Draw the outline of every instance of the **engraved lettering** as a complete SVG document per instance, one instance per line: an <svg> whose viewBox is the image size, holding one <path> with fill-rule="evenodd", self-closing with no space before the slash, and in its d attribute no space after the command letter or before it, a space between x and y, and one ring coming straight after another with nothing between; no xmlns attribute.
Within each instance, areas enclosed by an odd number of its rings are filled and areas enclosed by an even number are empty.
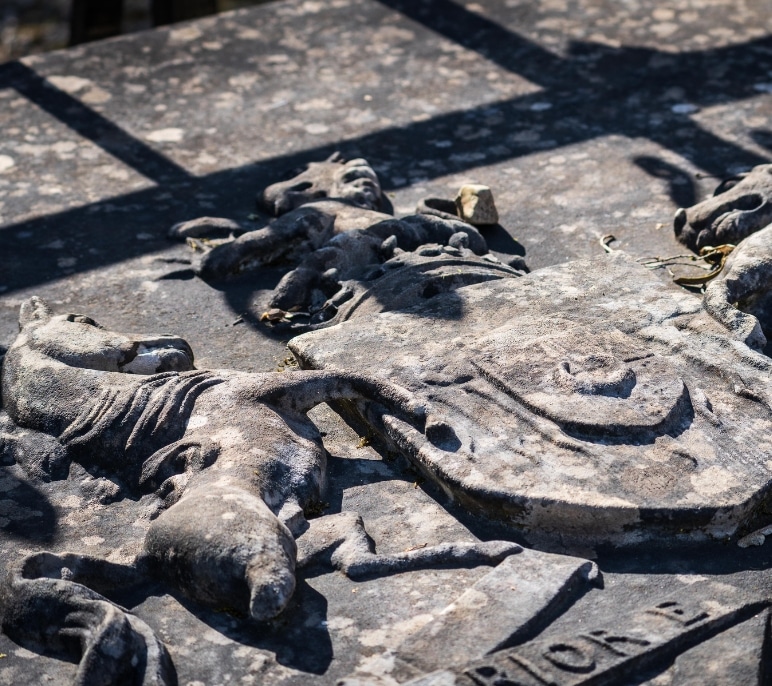
<svg viewBox="0 0 772 686"><path fill-rule="evenodd" d="M491 665L483 665L465 671L464 674L478 686L533 686L532 682L530 683L511 677L505 672Z"/></svg>
<svg viewBox="0 0 772 686"><path fill-rule="evenodd" d="M678 623L683 626L687 627L709 618L710 615L704 611L699 611L694 614L689 614L677 601L667 601L659 604L654 608L645 611L648 613L663 617Z"/></svg>
<svg viewBox="0 0 772 686"><path fill-rule="evenodd" d="M557 667L563 670L575 673L588 673L593 671L596 667L596 663L593 655L588 652L587 647L572 641L567 641L550 645L543 655L547 660Z"/></svg>
<svg viewBox="0 0 772 686"><path fill-rule="evenodd" d="M507 658L536 679L541 684L545 686L558 686L558 683L553 679L552 675L542 669L530 661L523 657L515 654L508 654Z"/></svg>
<svg viewBox="0 0 772 686"><path fill-rule="evenodd" d="M633 637L622 635L609 634L606 630L594 630L588 634L582 635L581 638L585 639L607 650L617 656L622 657L626 657L638 653L640 648L644 648L652 645L649 641Z"/></svg>

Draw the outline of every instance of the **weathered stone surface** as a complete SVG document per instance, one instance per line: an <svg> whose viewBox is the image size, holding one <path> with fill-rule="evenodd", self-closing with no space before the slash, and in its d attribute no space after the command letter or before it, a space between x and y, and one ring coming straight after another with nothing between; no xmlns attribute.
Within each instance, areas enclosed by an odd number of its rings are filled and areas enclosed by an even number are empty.
<svg viewBox="0 0 772 686"><path fill-rule="evenodd" d="M227 237L237 233L242 233L247 230L244 225L229 219L217 217L199 217L199 218L174 224L169 231L170 238L177 239L198 238L202 237L211 238Z"/></svg>
<svg viewBox="0 0 772 686"><path fill-rule="evenodd" d="M451 235L447 245L439 244L424 244L412 252L400 251L380 266L360 274L360 279L341 282L338 298L330 298L303 328L321 328L356 317L361 317L366 314L400 310L432 297L440 293L449 293L467 285L503 278L515 278L523 275L522 271L501 263L496 257L490 254L479 256L464 246L465 241L453 245L454 239L464 237L463 233Z"/></svg>
<svg viewBox="0 0 772 686"><path fill-rule="evenodd" d="M306 169L288 181L276 183L260 191L257 204L280 219L258 228L226 218L203 217L178 223L170 228L169 237L173 239L187 239L193 247L203 251L194 268L197 274L208 280L219 279L270 264L314 259L318 262L336 262L328 269L351 272L351 262L364 268L377 260L383 237L378 240L379 233L363 248L353 239L338 239L338 244L345 240L347 245L339 247L331 242L334 237L352 231L359 232L390 218L391 205L381 192L379 178L364 158L344 162L336 152L326 161L309 163ZM285 306L306 306L315 282L306 286L300 293L276 294L277 305L288 298L298 300ZM342 250L351 254L334 259L321 257L316 252L323 248L337 256ZM325 269L312 269L318 282ZM230 234L231 241L213 240L224 234ZM190 239L204 238L204 242Z"/></svg>
<svg viewBox="0 0 772 686"><path fill-rule="evenodd" d="M667 577L659 584L647 584L634 576L615 581L609 590L595 592L574 606L535 640L493 654L455 669L446 669L409 681L410 686L489 686L506 682L527 686L625 683L633 674L647 684L726 683L761 684L759 658L769 646L767 628L770 601L739 589L731 583L703 580L698 583L688 577ZM730 648L726 654L711 652L725 645ZM740 645L735 642L741 637L746 640Z"/></svg>
<svg viewBox="0 0 772 686"><path fill-rule="evenodd" d="M3 580L0 596L3 632L22 645L43 646L56 655L79 663L73 683L82 686L108 686L121 683L132 683L144 686L171 686L177 683L174 667L163 643L148 625L92 588L113 590L136 584L140 575L119 565L78 555L56 555L41 553L15 562Z"/></svg>
<svg viewBox="0 0 772 686"><path fill-rule="evenodd" d="M772 293L772 225L742 240L727 259L722 273L707 286L704 298L704 307L711 316L724 326L733 337L755 349L762 350L767 344L767 335L772 329L772 313L770 309Z"/></svg>
<svg viewBox="0 0 772 686"><path fill-rule="evenodd" d="M765 677L765 651L769 649L769 631L770 615L768 611L762 611L755 616L732 627L676 656L675 663L653 678L644 682L642 686L666 686L691 683L718 686L734 683L739 684L762 684Z"/></svg>
<svg viewBox="0 0 772 686"><path fill-rule="evenodd" d="M33 477L66 479L71 461L91 470L100 478L113 481L112 501L151 492L156 499L141 555L128 567L151 571L194 600L213 608L225 608L257 621L271 620L285 609L295 589L296 546L293 536L309 528L303 513L319 505L325 480L326 454L317 429L305 414L316 405L335 399L363 399L370 396L421 423L422 408L399 388L346 373L288 372L282 375L251 375L238 372L194 370L192 348L182 339L167 335L134 336L109 331L87 316L76 314L55 315L44 301L33 297L20 307L19 334L2 363L2 401L12 425L1 438L4 457L16 460ZM70 563L53 559L54 574L65 583L21 581L48 574L19 571L0 603L8 635L24 637L27 623L45 627L38 638L46 648L58 629L66 630L70 615L90 604L95 615L81 627L86 634L79 667L84 685L98 673L105 684L135 673L138 662L132 658L144 645L148 671L165 675L148 677L143 683L167 684L165 651L142 622L127 619L104 598L78 584L71 584L63 569ZM353 576L400 572L440 564L494 564L521 547L506 541L446 544L399 556L375 555L361 519L343 519L336 536L311 534L313 549L305 551L306 564L332 550L331 563ZM86 587L94 563L72 557L83 568Z"/></svg>
<svg viewBox="0 0 772 686"><path fill-rule="evenodd" d="M524 272L501 262L492 254L477 255L466 247L468 240L462 231L450 235L446 244L424 244L411 251L395 250L385 254L382 250L378 258L386 261L360 265L349 261L362 253L339 251L341 260L349 263L350 269L341 273L337 272L327 281L316 259L312 258L303 263L311 268L300 267L287 273L276 287L270 302L283 304L289 311L275 308L264 313L261 319L278 324L277 331L304 331L326 327L364 313L398 310L442 292L449 292L466 285L499 278L521 276ZM434 224L444 228L446 236L456 226L440 221L417 217L408 217L392 226L383 228L388 232L399 231L401 225L411 231L414 224ZM352 245L349 241L340 241L337 248ZM356 242L363 237L355 234L351 238ZM317 287L308 289L307 283ZM327 298L322 287L330 294Z"/></svg>
<svg viewBox="0 0 772 686"><path fill-rule="evenodd" d="M684 253L671 228L674 211L709 197L718 181L769 162L772 101L769 84L770 16L767 0L678 0L665 6L652 0L521 3L382 0L281 0L260 8L49 54L2 67L0 79L0 356L17 337L19 305L33 295L42 296L60 313L77 308L121 331L173 331L191 344L201 368L267 373L287 367L286 332L258 322L287 267L265 265L247 275L209 285L194 275L187 246L167 241L168 226L198 216L229 217L248 230L260 229L269 219L254 210L254 192L291 170L341 150L347 159L368 158L398 216L411 213L421 197L449 198L462 184L478 181L494 188L502 225L484 230L488 246L504 264L525 254L532 269L599 256L599 239L609 233L634 258ZM147 624L166 645L181 684L265 683L286 686L330 686L355 671L389 679L389 660L385 658L489 571L488 567L430 569L355 581L322 562L299 567L294 598L280 618L262 626L186 599L154 579L99 592ZM310 412L329 452L324 514L359 512L379 554L399 555L416 546L502 538L502 530L454 503L401 459L352 429L323 404ZM70 462L68 480L46 482L32 477L0 449L0 564L5 570L26 556L50 550L130 565L143 548L155 494L115 500L117 485ZM623 594L635 599L646 585L664 592L653 604L669 600L665 578L681 574L715 600L726 592L704 581L747 587L737 570L760 569L759 597L768 596L770 543L745 549L708 543L686 548L667 534L652 541L653 551L573 550L578 556L596 556L608 590L621 578L639 577ZM705 682L732 663L742 666L723 683L758 683L749 667L766 643L748 621L732 643L729 630L658 664L653 677L631 663L629 680L673 680ZM72 683L79 663L26 648L1 634L0 683ZM566 614L565 635L586 624L601 604L595 590L575 604L587 602L585 614ZM45 450L25 461L46 466Z"/></svg>
<svg viewBox="0 0 772 686"><path fill-rule="evenodd" d="M475 228L459 221L447 220L428 215L413 215L400 219L389 219L371 223L364 217L363 228L346 231L336 235L301 261L297 267L287 273L277 285L271 303L281 309L306 311L312 317L331 304L335 308L351 296L343 284L347 281L366 280L383 271L382 264L394 256L420 249L428 243L435 243L435 251L446 248L460 256L462 249L469 248L465 252L471 255L485 255L488 251L485 241Z"/></svg>
<svg viewBox="0 0 772 686"><path fill-rule="evenodd" d="M397 659L412 668L427 672L440 668L459 665L535 635L576 599L600 581L596 564L586 560L525 550L501 563L451 604L433 621L414 634L396 650Z"/></svg>
<svg viewBox="0 0 772 686"><path fill-rule="evenodd" d="M489 187L481 184L469 184L461 187L455 199L456 210L460 218L473 225L480 226L493 225L498 223L499 217L495 204L492 191Z"/></svg>
<svg viewBox="0 0 772 686"><path fill-rule="evenodd" d="M486 241L477 230L453 215L428 208L426 212L395 219L372 208L383 206L378 177L364 159L358 159L344 164L337 154L327 161L310 164L307 170L290 180L271 185L260 193L260 203L269 211L282 217L262 228L253 231L230 220L205 217L173 225L169 237L187 239L190 245L204 253L193 269L206 280L215 280L281 261L298 263L275 287L270 310L260 316L261 321L292 321L293 328L310 328L328 323L336 316L340 307L362 289L360 281L370 281L387 269L395 269L402 262L391 257L420 250L421 255L443 251L456 256L485 255L489 261L498 262L498 258L489 255ZM470 194L480 193L478 219L491 213L484 208L492 204L492 195L481 186L466 186ZM363 183L378 194L372 202L365 202L360 196ZM216 240L223 231L242 234L230 240ZM464 195L471 213L478 201ZM523 259L518 257L517 265L525 267Z"/></svg>
<svg viewBox="0 0 772 686"><path fill-rule="evenodd" d="M389 201L382 193L380 182L377 175L367 161L361 158L345 161L337 151L324 162L312 162L301 172L289 180L272 184L258 194L258 203L267 211L275 216L280 216L313 200L324 198L342 201L363 209L374 211L387 211L391 208Z"/></svg>
<svg viewBox="0 0 772 686"><path fill-rule="evenodd" d="M681 208L676 212L674 220L675 233L679 240L693 249L699 249L706 246L730 243L735 244L772 222L772 165L760 165L747 172L724 181L714 192L714 196L686 209Z"/></svg>
<svg viewBox="0 0 772 686"><path fill-rule="evenodd" d="M728 338L719 325L701 313L701 299L670 285L620 254L588 262L579 262L537 271L523 278L493 280L435 296L402 311L351 319L338 327L304 335L289 343L304 368L331 369L343 366L394 381L426 402L426 429L408 425L378 409L365 414L387 440L461 502L479 512L506 520L536 540L543 537L629 544L664 536L694 540L743 534L767 501L770 485L770 402L767 387L770 359ZM370 350L379 349L378 366L372 366Z"/></svg>

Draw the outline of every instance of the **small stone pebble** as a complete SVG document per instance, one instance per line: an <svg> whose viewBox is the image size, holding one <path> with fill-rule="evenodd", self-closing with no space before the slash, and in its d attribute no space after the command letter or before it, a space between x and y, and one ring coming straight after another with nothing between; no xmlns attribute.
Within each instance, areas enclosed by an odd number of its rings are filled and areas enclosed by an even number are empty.
<svg viewBox="0 0 772 686"><path fill-rule="evenodd" d="M490 187L476 184L462 186L455 199L455 203L459 217L470 224L475 225L492 225L498 223L499 218Z"/></svg>

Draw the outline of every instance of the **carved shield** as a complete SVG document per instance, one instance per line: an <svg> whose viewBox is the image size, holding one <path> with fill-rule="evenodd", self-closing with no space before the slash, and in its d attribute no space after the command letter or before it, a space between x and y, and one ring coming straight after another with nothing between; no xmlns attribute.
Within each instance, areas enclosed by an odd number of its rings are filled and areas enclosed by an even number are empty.
<svg viewBox="0 0 772 686"><path fill-rule="evenodd" d="M411 426L372 404L357 409L391 447L401 451L452 496L473 511L508 522L535 540L545 537L565 541L632 544L661 536L694 540L735 536L764 523L772 470L772 418L769 389L772 360L732 339L702 311L700 298L673 285L624 256L616 255L543 269L522 278L496 279L417 300L407 309L364 316L295 338L289 345L304 368L336 368L367 373L401 385L427 402L426 426Z"/></svg>

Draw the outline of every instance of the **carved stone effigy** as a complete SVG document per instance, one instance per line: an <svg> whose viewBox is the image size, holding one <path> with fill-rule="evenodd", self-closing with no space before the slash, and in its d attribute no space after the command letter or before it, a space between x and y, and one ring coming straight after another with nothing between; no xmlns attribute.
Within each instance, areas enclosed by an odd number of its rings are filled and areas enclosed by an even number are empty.
<svg viewBox="0 0 772 686"><path fill-rule="evenodd" d="M399 311L368 316L292 339L290 347L305 369L352 369L400 384L428 407L424 429L371 406L363 416L391 446L407 454L422 471L471 510L509 522L535 540L551 538L592 543L632 544L662 537L697 540L743 536L753 525L769 499L772 414L768 358L735 341L717 321L703 313L701 299L670 284L620 254L607 258L542 269L523 278L491 280L439 295ZM379 349L381 364L373 369L368 350Z"/></svg>
<svg viewBox="0 0 772 686"><path fill-rule="evenodd" d="M548 268L527 275L492 255L479 231L451 214L450 200L426 199L417 214L399 219L382 215L378 179L365 162L329 160L263 192L263 204L282 217L265 228L216 244L200 264L228 264L210 277L283 257L298 263L274 289L273 306L308 312L279 322L288 328L315 329L288 344L304 370L281 375L195 370L190 345L171 335L130 335L109 331L85 315L55 313L37 297L21 306L19 336L4 358L2 447L34 480L65 480L74 462L102 481L102 503L141 496L154 502L142 553L128 566L76 553L35 553L11 565L0 599L4 632L22 644L62 650L50 627L82 637L77 680L86 684L132 679L148 684L174 684L174 666L163 643L146 623L108 598L117 586L160 579L199 603L263 622L281 613L294 592L296 571L325 561L351 578L391 574L443 564L498 565L386 659L392 664L388 682L420 686L510 683L594 684L704 646L748 634L746 653L738 658L749 670L759 663L758 629L751 620L770 605L757 577L747 574L724 592L719 610L676 576L653 588L645 579L605 582L594 562L533 551L507 541L447 543L390 555L377 555L356 512L305 520L322 499L326 465L321 436L305 412L328 401L379 436L385 449L400 452L458 503L490 520L501 520L532 543L636 545L650 540L691 541L740 539L766 523L770 486L772 399L767 383L772 364L764 355L771 227L742 240L702 300L620 254ZM171 233L189 238L235 229L230 220L204 218L176 226ZM383 683L364 670L344 681L349 685ZM580 622L583 634L566 628Z"/></svg>
<svg viewBox="0 0 772 686"><path fill-rule="evenodd" d="M713 196L689 208L681 208L676 212L674 224L676 238L692 249L698 250L706 246L717 245L729 243L736 244L772 222L772 165L766 164L757 166L750 171L725 180L716 189Z"/></svg>
<svg viewBox="0 0 772 686"><path fill-rule="evenodd" d="M191 348L184 340L168 335L135 336L109 331L84 314L55 315L42 299L32 298L21 307L19 336L3 359L2 384L4 415L0 424L3 456L14 458L34 479L65 479L73 461L113 485L107 501L148 493L156 497L153 520L145 539L144 552L128 568L80 555L37 554L21 561L11 572L0 599L4 632L22 642L55 643L54 629L82 635L79 684L106 683L135 671L134 653L142 653L143 683L171 684L165 649L145 624L99 594L97 588L120 583L120 576L159 576L199 603L217 608L226 607L257 621L273 618L286 607L295 587L295 568L331 552L331 563L352 577L393 573L439 564L494 564L521 547L506 541L464 544L448 543L389 556L375 554L360 519L344 513L306 523L304 512L320 501L325 478L326 455L318 430L305 414L314 406L337 399L372 399L420 425L423 408L396 386L345 372L289 372L284 375L195 370ZM307 534L298 556L294 535Z"/></svg>
<svg viewBox="0 0 772 686"><path fill-rule="evenodd" d="M215 280L281 261L297 264L276 284L270 306L278 311L271 321L281 321L281 316L290 311L294 328L312 328L340 320L336 315L341 306L364 289L358 284L372 281L388 269L396 269L401 263L400 256L417 252L421 256L434 256L439 251L465 260L463 273L472 273L466 268L483 258L483 272L499 260L488 253L486 241L476 227L458 216L455 202L430 199L419 204L418 213L398 219L390 216L391 207L381 191L378 177L366 160L357 159L345 162L337 154L323 162L313 162L289 180L271 185L258 194L258 206L278 218L266 226L252 229L227 219L202 217L172 226L169 236L174 239L184 238L203 251L195 266L196 273L208 280ZM513 257L513 268L501 264L501 270L516 275L526 268L522 259ZM483 213L493 218L495 211L490 189L486 189L489 208ZM242 234L232 239L216 239L222 232ZM196 241L200 237L207 237L209 242ZM409 298L402 297L399 302L409 302ZM472 190L484 187L468 186Z"/></svg>
<svg viewBox="0 0 772 686"><path fill-rule="evenodd" d="M385 659L392 664L388 682L423 686L510 683L584 684L643 670L653 660L676 660L691 648L748 634L748 648L738 659L749 670L761 660L753 617L770 606L757 577L745 575L723 593L720 610L674 576L653 588L645 579L605 582L594 562L528 550L512 542L446 543L390 555L377 555L356 512L305 520L322 499L326 465L321 436L305 413L320 402L333 402L465 507L491 520L502 520L531 543L629 546L652 540L697 541L764 537L770 487L772 400L767 383L772 364L759 352L766 344L772 226L742 240L701 300L620 254L547 268L529 275L489 254L482 233L459 217L452 202L430 197L409 217L391 218L376 175L364 160L328 159L261 193L260 204L279 219L255 231L226 219L202 218L174 226L171 233L205 248L197 273L213 279L281 259L297 264L276 286L271 303L282 314L270 324L312 331L288 344L304 370L281 375L195 370L190 345L171 335L130 335L109 331L85 315L56 315L38 298L21 306L19 336L4 358L2 447L34 480L64 480L75 462L101 481L100 501L107 504L132 496L154 500L143 552L128 566L76 553L35 553L11 566L0 597L3 631L21 644L62 651L50 628L81 637L77 681L84 684L136 680L148 684L174 684L174 666L163 643L146 623L108 598L117 586L159 579L203 605L262 621L282 613L294 591L296 571L325 561L351 578L390 574L442 564L499 565ZM707 213L699 242L726 235L727 214ZM344 681L349 685L383 683L364 670ZM220 231L241 237L199 243ZM578 622L588 629L582 634L567 629Z"/></svg>
<svg viewBox="0 0 772 686"><path fill-rule="evenodd" d="M167 686L613 686L765 686L772 668L770 362L772 355L772 40L767 3L717 0L544 3L426 0L283 1L0 65L0 354L5 391L0 419L0 685Z"/></svg>

